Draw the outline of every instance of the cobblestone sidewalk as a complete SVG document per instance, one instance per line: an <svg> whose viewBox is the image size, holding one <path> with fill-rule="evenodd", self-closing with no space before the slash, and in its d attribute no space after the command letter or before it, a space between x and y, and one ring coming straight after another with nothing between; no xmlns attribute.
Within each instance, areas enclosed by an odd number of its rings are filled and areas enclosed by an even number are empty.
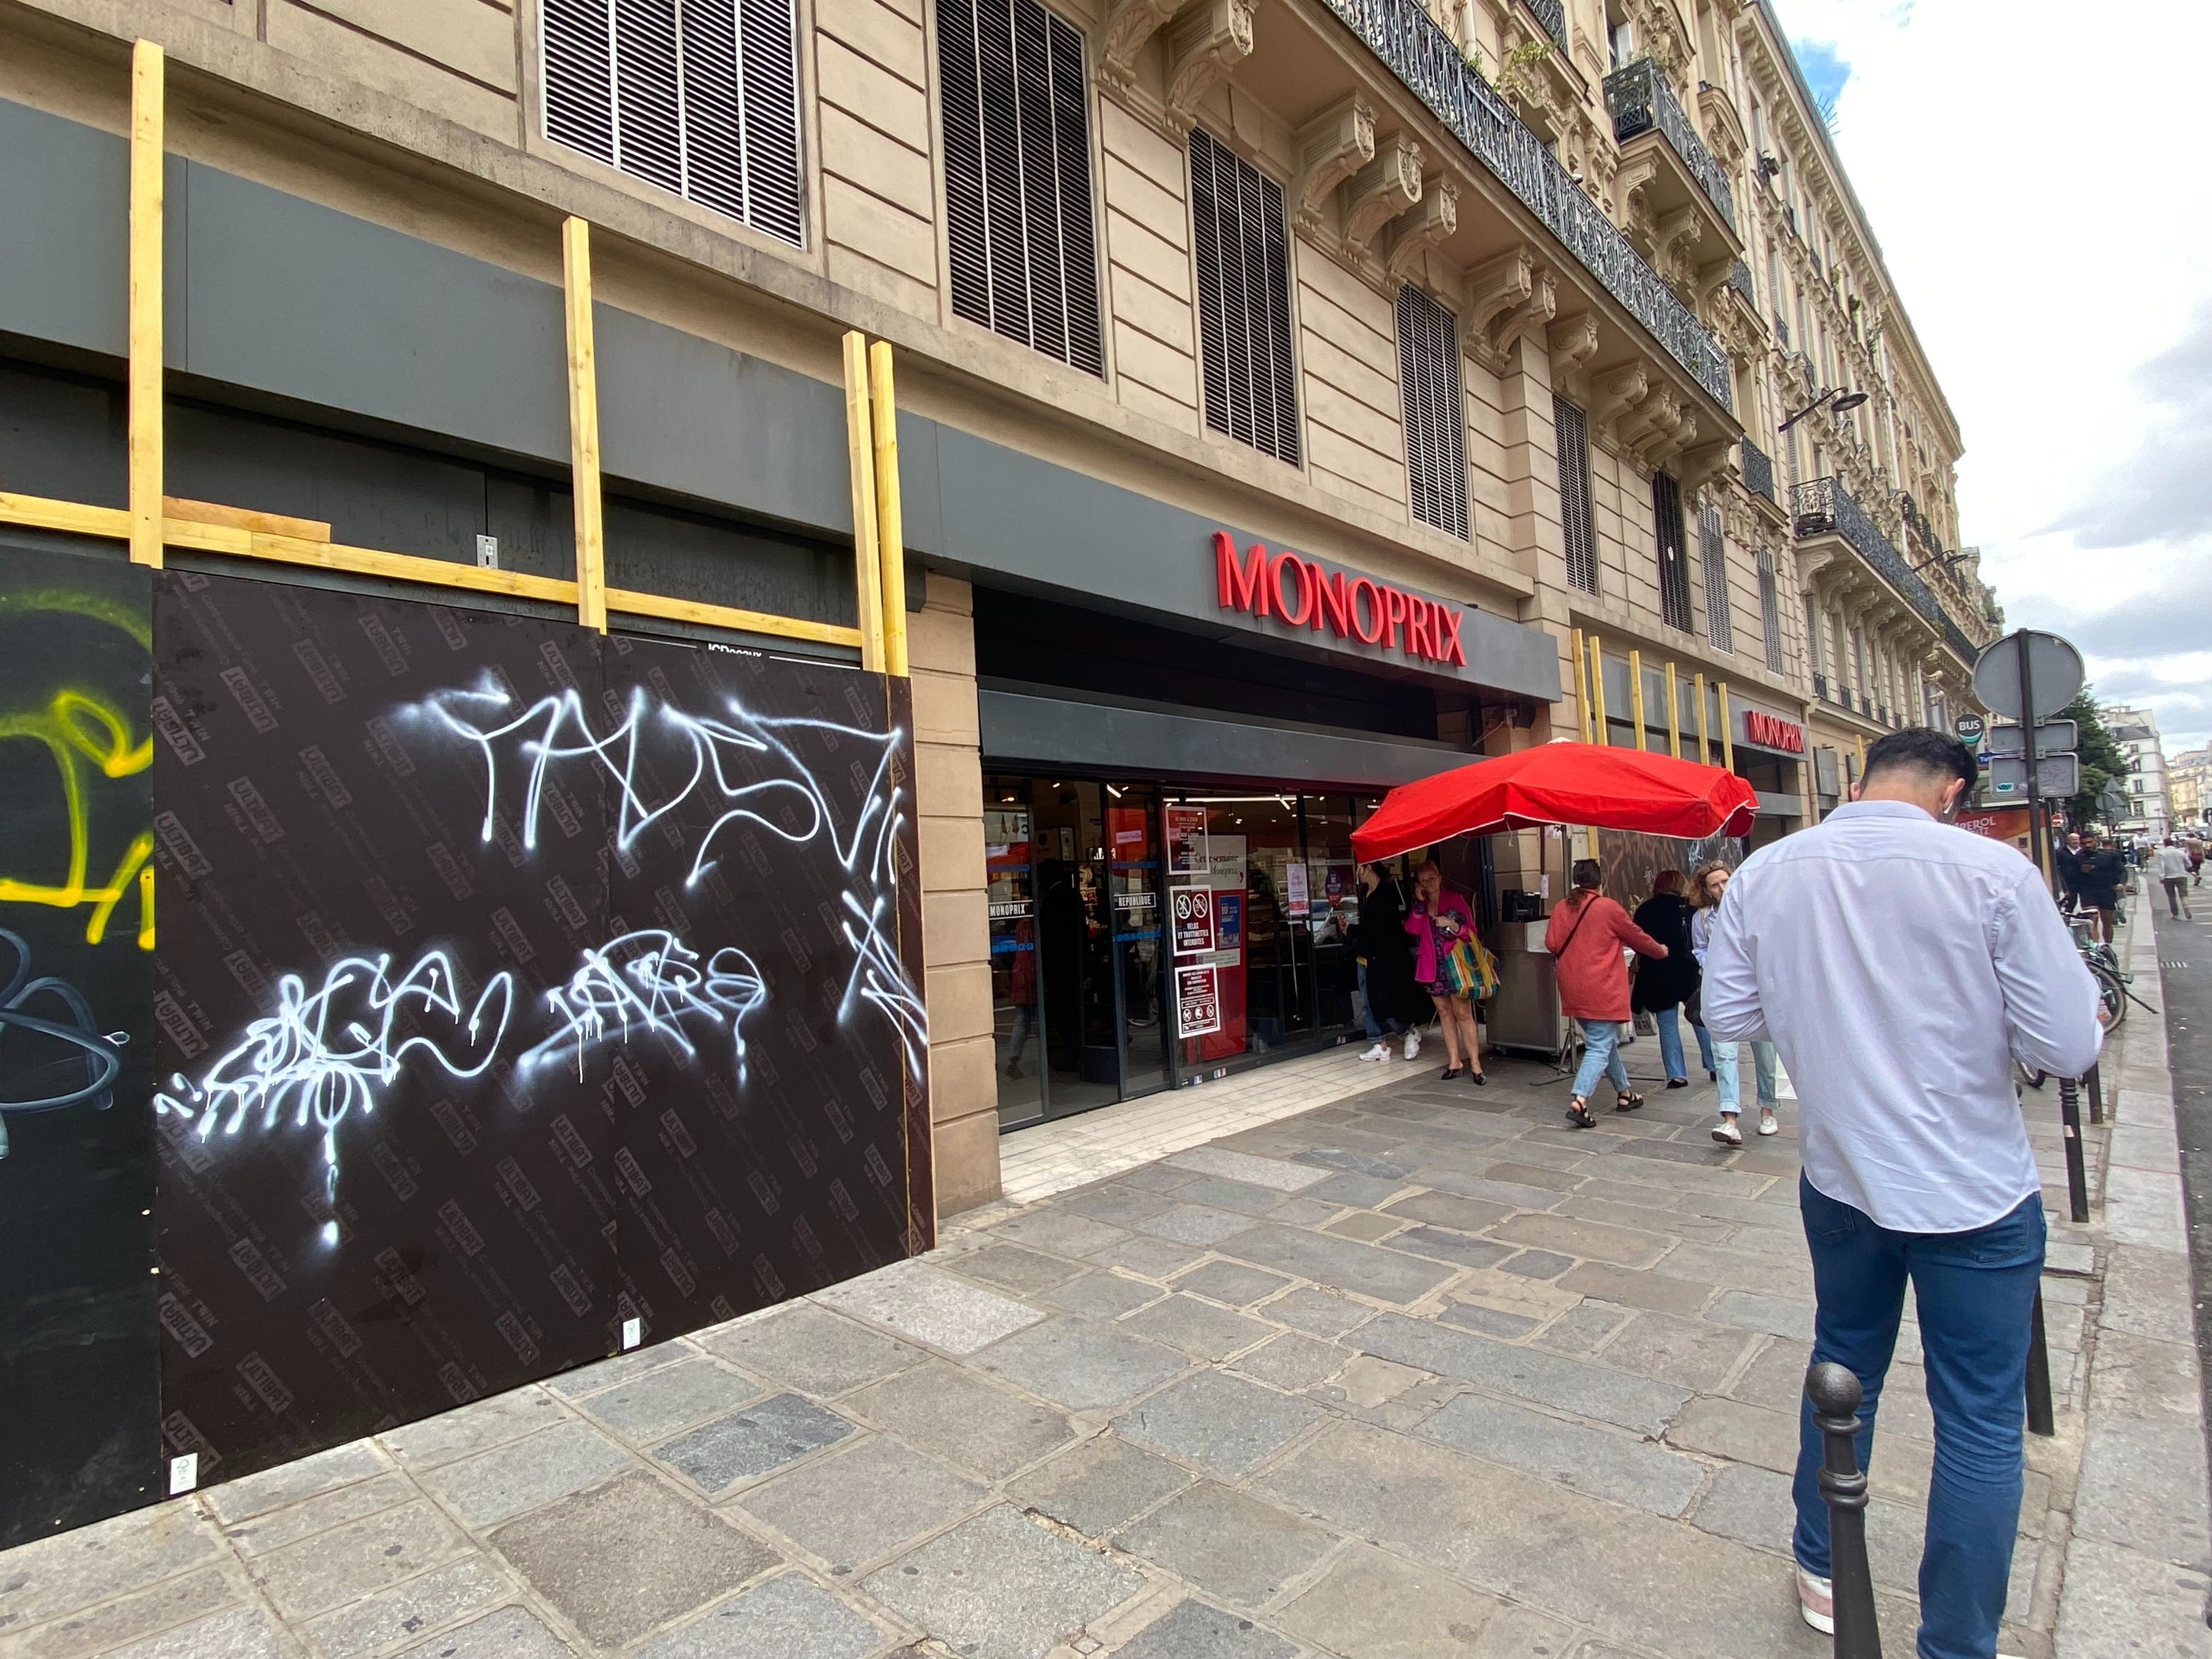
<svg viewBox="0 0 2212 1659"><path fill-rule="evenodd" d="M1483 1091L1395 1060L1366 1093L1249 1127L1060 1195L963 1218L937 1252L808 1299L0 1558L0 1655L453 1659L617 1654L665 1659L860 1659L879 1654L1116 1659L1764 1659L1828 1650L1796 1618L1787 1546L1797 1400L1812 1321L1810 1274L1796 1211L1794 1130L1729 1153L1709 1139L1712 1093L1705 1081L1577 1134L1540 1068L1497 1062ZM2172 1522L2127 1498L2128 1481L2189 1449L2164 1404L2154 1434L2101 1437L2083 1405L2121 1339L2187 1347L2186 1259L2173 1324L2172 1238L2122 1244L2058 1224L2045 1289L2061 1433L2033 1441L2005 1647L2051 1659L2079 1504L2106 1513L2101 1602L2069 1601L2065 1659L2201 1653L2176 1609L2202 1591L2202 1432L2194 1508ZM1911 1654L1918 1539L1932 1449L1916 1331L1908 1326L1882 1407L1869 1530L1888 1652ZM2055 1216L2066 1214L2054 1088L2028 1100ZM2103 1636L2148 1594L2164 1622L2154 1641ZM2140 1294L2118 1323L2098 1266L2114 1253ZM2134 1090L2162 1087L2162 1040L2128 1064ZM2169 1468L2152 1485L2160 1505L2186 1498Z"/></svg>

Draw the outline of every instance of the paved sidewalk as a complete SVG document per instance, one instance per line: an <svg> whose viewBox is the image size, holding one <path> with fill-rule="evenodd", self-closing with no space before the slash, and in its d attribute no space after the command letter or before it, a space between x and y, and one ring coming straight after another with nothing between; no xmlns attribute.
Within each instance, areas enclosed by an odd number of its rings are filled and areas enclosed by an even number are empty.
<svg viewBox="0 0 2212 1659"><path fill-rule="evenodd" d="M1704 1082L1577 1134L1540 1068L1496 1063L1486 1090L1399 1062L1364 1069L1365 1091L1287 1116L1236 1094L1218 1138L1057 1196L962 1218L939 1251L813 1297L0 1558L0 1655L459 1659L621 1653L660 1659L857 1659L889 1653L993 1659L1765 1659L1828 1651L1796 1619L1787 1551L1796 1406L1812 1318L1810 1274L1795 1205L1795 1130L1728 1153L1709 1139L1712 1092ZM2203 1655L2203 1477L2178 1210L2161 1036L2139 1012L2118 1066L2119 1127L2088 1137L2111 1206L2094 1229L2057 1227L2045 1292L2060 1434L2033 1441L2005 1649L2036 1659ZM1887 1651L1910 1656L1918 1538L1932 1448L1916 1333L1908 1328L1883 1405L1869 1527ZM2051 1209L2066 1212L2055 1086L2028 1099ZM1204 1089L1157 1105L1146 1133L1196 1139ZM1628 1051L1638 1073L1656 1066L1649 1039Z"/></svg>

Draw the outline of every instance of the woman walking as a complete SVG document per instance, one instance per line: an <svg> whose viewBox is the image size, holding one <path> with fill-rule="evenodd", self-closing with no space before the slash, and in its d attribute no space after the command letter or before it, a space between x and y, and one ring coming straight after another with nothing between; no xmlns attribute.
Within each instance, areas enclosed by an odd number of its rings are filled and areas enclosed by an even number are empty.
<svg viewBox="0 0 2212 1659"><path fill-rule="evenodd" d="M1435 1006L1447 1049L1448 1066L1440 1076L1449 1081L1467 1072L1477 1086L1487 1086L1479 1054L1479 1039L1473 1003L1480 975L1481 946L1475 937L1473 911L1466 896L1444 888L1440 866L1428 860L1417 869L1415 898L1403 929L1415 939L1414 978L1419 988L1429 994Z"/></svg>
<svg viewBox="0 0 2212 1659"><path fill-rule="evenodd" d="M1367 863L1358 866L1358 878L1361 888L1354 939L1364 1027L1372 1046L1359 1057L1364 1060L1387 1061L1389 1057L1389 1036L1402 1033L1404 1058L1410 1061L1418 1056L1421 1038L1410 1019L1413 991L1412 952L1405 926L1407 905L1403 890L1394 872L1381 864Z"/></svg>
<svg viewBox="0 0 2212 1659"><path fill-rule="evenodd" d="M1726 1146L1741 1147L1739 1046L1733 1042L1710 1043L1694 1002L1692 1006L1702 1046L1711 1052L1719 1091L1720 1123L1711 1131L1714 1140ZM1723 862L1713 861L1698 867L1692 877L1690 896L1696 908L1692 921L1692 948L1701 973L1720 904L1732 872ZM1778 1133L1776 1050L1772 1042L1755 1041L1751 1044L1754 1061L1760 1136Z"/></svg>
<svg viewBox="0 0 2212 1659"><path fill-rule="evenodd" d="M1610 1078L1616 1091L1615 1111L1633 1111L1645 1103L1642 1096L1633 1092L1618 1049L1620 1024L1632 1018L1628 979L1620 948L1623 944L1663 962L1668 948L1638 927L1619 903L1601 894L1601 871L1596 859L1577 860L1571 872L1574 893L1553 908L1547 923L1545 943L1554 961L1562 1011L1577 1022L1586 1048L1566 1115L1578 1129L1596 1127L1587 1102L1601 1075Z"/></svg>
<svg viewBox="0 0 2212 1659"><path fill-rule="evenodd" d="M1694 908L1682 892L1686 884L1680 871L1662 870L1654 878L1653 893L1636 912L1633 923L1665 947L1656 957L1645 951L1638 965L1632 995L1632 1011L1651 1013L1656 1026L1668 1090L1686 1087L1689 1080L1680 1029L1680 1009L1697 998L1700 972L1692 948L1691 923ZM1701 1024L1695 1025L1702 1059L1709 1073L1716 1070L1707 1036Z"/></svg>

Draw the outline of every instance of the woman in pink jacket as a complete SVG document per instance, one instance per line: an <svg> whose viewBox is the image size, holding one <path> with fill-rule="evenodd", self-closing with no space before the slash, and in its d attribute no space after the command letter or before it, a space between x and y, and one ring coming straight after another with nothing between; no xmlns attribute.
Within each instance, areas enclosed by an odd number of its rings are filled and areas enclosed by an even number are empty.
<svg viewBox="0 0 2212 1659"><path fill-rule="evenodd" d="M1475 925L1471 906L1464 896L1443 888L1441 867L1432 860L1422 863L1417 870L1415 898L1404 927L1416 940L1414 976L1419 988L1430 994L1436 1008L1447 1049L1449 1065L1441 1075L1446 1081L1459 1077L1464 1069L1477 1086L1487 1086L1480 1062L1479 1036L1470 994L1455 992L1443 976L1441 958L1461 935L1473 936Z"/></svg>
<svg viewBox="0 0 2212 1659"><path fill-rule="evenodd" d="M1632 1112L1645 1103L1642 1096L1631 1091L1626 1068L1618 1054L1620 1025L1632 1018L1629 981L1620 947L1626 945L1649 957L1665 960L1668 948L1636 926L1621 905L1601 893L1601 869L1596 860L1581 860L1572 866L1573 894L1552 909L1544 942L1553 957L1562 1012L1577 1022L1586 1046L1566 1115L1577 1128L1596 1127L1587 1101L1601 1076L1610 1076L1616 1091L1615 1111Z"/></svg>

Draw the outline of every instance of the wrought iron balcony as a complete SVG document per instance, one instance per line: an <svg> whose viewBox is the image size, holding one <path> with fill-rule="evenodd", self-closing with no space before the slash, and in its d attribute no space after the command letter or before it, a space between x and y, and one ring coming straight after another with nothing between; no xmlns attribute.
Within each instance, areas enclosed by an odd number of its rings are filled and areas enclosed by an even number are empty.
<svg viewBox="0 0 2212 1659"><path fill-rule="evenodd" d="M1538 19L1547 34L1563 53L1569 48L1563 0L1523 0L1523 3Z"/></svg>
<svg viewBox="0 0 2212 1659"><path fill-rule="evenodd" d="M1824 674L1815 672L1812 678L1816 697L1826 700L1829 697L1829 688L1826 678Z"/></svg>
<svg viewBox="0 0 2212 1659"><path fill-rule="evenodd" d="M1967 664L1974 662L1978 651L1930 590L1837 478L1826 476L1796 485L1791 496L1795 532L1799 538L1826 534L1839 535L1885 581L1941 634L1948 645Z"/></svg>
<svg viewBox="0 0 2212 1659"><path fill-rule="evenodd" d="M1729 279L1729 283L1752 308L1755 315L1758 302L1751 269L1747 260L1738 259L1732 265Z"/></svg>
<svg viewBox="0 0 2212 1659"><path fill-rule="evenodd" d="M1733 199L1726 176L1698 134L1666 80L1650 58L1638 60L1607 76L1603 84L1607 104L1613 115L1617 141L1624 143L1655 127L1663 135L1733 233L1735 227Z"/></svg>
<svg viewBox="0 0 2212 1659"><path fill-rule="evenodd" d="M1721 405L1732 409L1729 360L1704 326L1490 85L1471 67L1446 32L1417 0L1326 0L1330 8L1455 135L1492 174L1563 243L1572 255Z"/></svg>
<svg viewBox="0 0 2212 1659"><path fill-rule="evenodd" d="M1741 441L1741 450L1744 485L1752 493L1763 495L1771 501L1777 501L1772 460L1747 437Z"/></svg>

